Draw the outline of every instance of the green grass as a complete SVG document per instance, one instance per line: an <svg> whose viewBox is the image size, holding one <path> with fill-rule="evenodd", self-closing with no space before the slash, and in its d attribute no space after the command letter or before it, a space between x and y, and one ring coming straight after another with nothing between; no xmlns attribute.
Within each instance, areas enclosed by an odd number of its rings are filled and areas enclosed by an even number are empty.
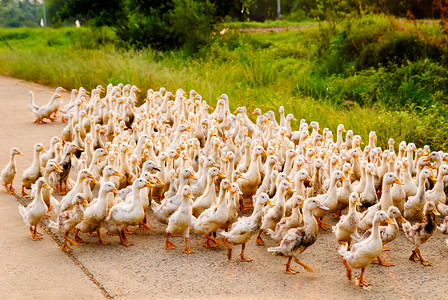
<svg viewBox="0 0 448 300"><path fill-rule="evenodd" d="M414 24L379 16L369 16L358 20L354 31L343 24L339 24L336 32L330 32L325 24L307 27L301 31L291 31L263 33L240 33L236 25L224 35L216 35L211 46L192 57L186 57L182 51L156 52L151 50L127 51L116 48L113 43L115 36L111 29L91 30L87 28L39 29L0 29L0 73L49 85L70 88L84 87L90 89L99 84L134 83L142 89L165 87L171 91L181 87L186 90L195 89L213 106L218 96L224 93L229 95L232 109L244 105L250 112L259 106L263 111L272 110L276 112L281 104L299 120L304 118L309 122L313 120L335 132L337 125L341 123L366 139L370 130L376 131L381 146L386 147L388 138L393 137L398 144L402 139L419 145L428 144L433 148L448 151L447 110L448 78L446 65L441 61L421 56L413 60L365 67L356 65L357 56L350 54L351 48L360 42L383 49L395 41L397 35L412 34L432 44L442 37L434 23L419 24L418 33L414 32ZM13 50L6 46L5 39ZM281 26L292 26L286 22Z"/></svg>
<svg viewBox="0 0 448 300"><path fill-rule="evenodd" d="M307 26L315 24L313 21L305 21L297 22L282 20L268 20L264 22L236 22L224 23L223 25L225 28L234 29L259 28L263 28L282 27L296 27Z"/></svg>

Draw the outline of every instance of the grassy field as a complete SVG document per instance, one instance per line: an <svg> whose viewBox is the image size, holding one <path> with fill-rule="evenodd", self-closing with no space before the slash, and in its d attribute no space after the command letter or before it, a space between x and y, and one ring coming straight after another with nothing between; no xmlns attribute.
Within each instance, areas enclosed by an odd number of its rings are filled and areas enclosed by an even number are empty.
<svg viewBox="0 0 448 300"><path fill-rule="evenodd" d="M338 23L335 29L324 23L273 23L269 26L306 26L301 30L288 30L281 32L241 33L240 28L267 26L247 23L225 24L229 30L223 35L217 33L211 46L203 49L192 57L186 57L182 51L156 52L151 50L129 51L114 47L115 35L109 28L92 30L88 28L36 29L0 29L0 73L6 75L50 85L71 88L82 86L89 89L98 84L117 83L132 83L143 89L165 87L171 91L181 87L187 90L194 89L213 105L220 94L228 93L232 108L244 105L251 111L258 106L265 112L270 109L277 111L281 104L298 119L314 120L334 131L340 122L366 139L370 130L375 130L379 138L379 144L384 147L391 136L398 143L403 140L419 145L428 144L434 149L448 151L448 68L445 60L448 56L443 36L434 22L411 23L383 16L369 16L344 23Z"/></svg>

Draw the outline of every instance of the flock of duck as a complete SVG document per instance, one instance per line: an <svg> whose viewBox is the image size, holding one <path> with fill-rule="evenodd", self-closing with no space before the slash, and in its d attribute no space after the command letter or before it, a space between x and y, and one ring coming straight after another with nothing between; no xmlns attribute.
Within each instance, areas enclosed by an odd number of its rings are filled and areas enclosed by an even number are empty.
<svg viewBox="0 0 448 300"><path fill-rule="evenodd" d="M60 93L65 89L57 88L49 103L43 107L35 106L31 92L30 108L36 117L36 123L45 123L45 119L52 120L60 110L67 124L60 135L51 138L48 151L41 142L35 145L33 163L21 176L23 197L30 188L31 203L26 207L19 205L19 211L34 240L41 239L37 224L53 210L53 217L48 226L64 235L62 250L68 251L82 241L80 234L97 235L99 245L109 244L101 237L101 229L119 237L121 244L128 246L134 244L127 239L130 226L138 226L142 230L148 230L147 220L149 215L166 225L165 249L175 248L169 236L182 236L185 240L185 253L195 252L189 248L189 232L205 236L205 247L226 246L228 260L232 255L233 245L242 245L240 261L251 261L244 253L246 244L255 235L257 245L264 245L263 237L268 235L279 244L266 250L287 258L285 273L297 273L290 265L292 260L309 271L314 270L299 260L299 255L316 241L319 229L325 230L330 228L324 220L331 211L339 221L332 229L340 246L339 251L350 281L352 268L361 268L361 275L353 280L360 286L370 285L364 279L365 268L373 261L388 266L380 257L385 245L397 237L401 227L414 249L409 259L428 265L418 247L428 241L437 229L435 215L446 217L439 228L446 234L448 222L447 190L448 182L448 153L430 150L428 146L418 150L413 143L400 142L397 153L392 138L387 149L376 147L376 132L370 132L368 144L362 150L363 140L340 124L334 135L327 127L321 131L318 123L301 120L298 131L292 131L291 122L296 120L280 106L280 123L272 110L262 115L261 109L255 109L256 123L250 120L245 107L239 107L233 114L229 109L229 98L224 94L220 96L213 110L194 89L187 94L181 88L174 93L162 88L158 91L148 90L143 104L137 107L137 86L109 84L106 89L99 85L90 92L82 88L72 90L70 102L62 109ZM1 174L0 182L11 193L15 192L12 184L16 173L15 156L22 153L14 147L10 154L10 161ZM56 193L64 195L59 202L55 197Z"/></svg>

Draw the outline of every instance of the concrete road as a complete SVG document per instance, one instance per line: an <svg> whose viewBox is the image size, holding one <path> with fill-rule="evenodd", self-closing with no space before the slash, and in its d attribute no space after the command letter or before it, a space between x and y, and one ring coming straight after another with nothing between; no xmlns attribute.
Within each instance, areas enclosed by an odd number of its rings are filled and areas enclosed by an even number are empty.
<svg viewBox="0 0 448 300"><path fill-rule="evenodd" d="M267 253L266 247L276 245L269 237L265 238L266 246L257 247L253 238L246 247L246 256L255 260L249 263L238 262L239 246L234 248L234 256L231 261L226 260L226 248L210 249L204 247L205 238L192 234L190 247L197 252L189 255L181 253L185 242L180 238L171 238L177 247L167 252L164 247L165 227L157 223L149 212L149 220L152 230L144 231L137 230L137 234L127 238L136 245L128 247L120 246L118 236L103 236L111 245L102 246L96 245L96 238L82 235L86 243L74 248L71 255L64 254L51 236L39 227L44 234L42 241L32 241L30 233L17 210L18 200L0 187L0 273L0 299L48 299L75 298L99 299L109 296L118 299L181 298L250 298L277 299L292 298L311 299L320 298L397 299L436 299L445 298L448 284L448 250L444 242L446 237L439 232L426 244L421 247L422 255L433 263L430 268L408 260L411 253L411 246L401 232L397 240L388 245L393 250L383 255L384 259L396 263L394 267L370 266L366 269L365 279L374 285L369 289L358 288L345 277L345 269L337 252L338 246L333 234L328 231L320 232L316 243L301 255L302 261L318 270L313 273L308 273L292 262L292 267L301 273L294 275L283 274L285 259ZM42 105L48 101L54 89L15 79L0 77L0 169L6 165L11 147L17 146L26 156L17 157L18 174L14 183L15 190L20 190L20 175L31 164L33 144L43 142L46 148L52 136L59 135L64 125L59 122L41 125L33 124L34 117L27 107L29 101L28 90L35 91L37 105ZM333 225L337 222L331 214L324 219ZM66 93L63 98L66 104L70 95ZM354 275L359 276L359 270L354 270Z"/></svg>

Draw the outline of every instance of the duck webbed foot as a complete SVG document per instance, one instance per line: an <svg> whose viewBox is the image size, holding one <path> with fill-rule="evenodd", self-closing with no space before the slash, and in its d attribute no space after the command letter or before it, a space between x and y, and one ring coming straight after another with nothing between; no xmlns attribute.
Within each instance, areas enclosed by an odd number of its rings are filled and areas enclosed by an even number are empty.
<svg viewBox="0 0 448 300"><path fill-rule="evenodd" d="M137 233L134 231L129 230L126 228L124 232L127 234L131 234L130 235Z"/></svg>
<svg viewBox="0 0 448 300"><path fill-rule="evenodd" d="M144 220L143 218L142 222L139 223L139 229L142 230L149 230L152 228L148 225L147 224L147 218L145 213Z"/></svg>
<svg viewBox="0 0 448 300"><path fill-rule="evenodd" d="M207 240L205 245L206 245L207 248L213 248L221 246L225 243L223 242L218 240L211 236L211 234L207 235L203 235L205 236ZM213 243L213 244L210 243L214 242Z"/></svg>
<svg viewBox="0 0 448 300"><path fill-rule="evenodd" d="M43 239L39 236L42 236L42 234L37 232L37 224L34 228L31 225L30 228L29 227L32 237L33 240L39 240Z"/></svg>
<svg viewBox="0 0 448 300"><path fill-rule="evenodd" d="M71 248L67 245L67 240L65 240L63 244L61 246L61 250L65 252L68 252L73 249Z"/></svg>
<svg viewBox="0 0 448 300"><path fill-rule="evenodd" d="M244 213L250 210L250 207L248 206L244 206L243 199L241 199L239 200L240 204L240 209L239 207L240 212Z"/></svg>
<svg viewBox="0 0 448 300"><path fill-rule="evenodd" d="M79 237L79 229L76 229L75 232L75 241L78 243L82 243L83 241L83 239Z"/></svg>
<svg viewBox="0 0 448 300"><path fill-rule="evenodd" d="M166 241L165 246L166 250L173 249L175 248L175 245L171 242L169 240L169 235L171 234L167 233L166 234Z"/></svg>
<svg viewBox="0 0 448 300"><path fill-rule="evenodd" d="M299 272L291 268L290 265L292 258L293 257L289 257L287 263L285 264L285 268L284 272L287 274L291 274L294 275Z"/></svg>
<svg viewBox="0 0 448 300"><path fill-rule="evenodd" d="M98 237L98 241L97 244L100 245L107 245L111 243L103 241L101 237L100 230L97 230L96 232Z"/></svg>
<svg viewBox="0 0 448 300"><path fill-rule="evenodd" d="M428 261L424 260L421 254L419 249L415 249L414 251L418 257L418 258L424 266L431 266L431 263Z"/></svg>
<svg viewBox="0 0 448 300"><path fill-rule="evenodd" d="M260 230L257 236L256 241L256 245L259 246L264 246L265 244L265 243L261 237L262 231L263 230Z"/></svg>
<svg viewBox="0 0 448 300"><path fill-rule="evenodd" d="M240 256L239 254L240 258L240 261L245 262L249 262L253 261L253 259L247 258L244 256L245 244L242 244L242 250Z"/></svg>
<svg viewBox="0 0 448 300"><path fill-rule="evenodd" d="M411 260L415 261L419 260L419 259L415 251L414 249L410 257L409 256L409 260Z"/></svg>
<svg viewBox="0 0 448 300"><path fill-rule="evenodd" d="M27 196L27 193L25 191L25 187L26 186L22 185L22 195L23 197Z"/></svg>
<svg viewBox="0 0 448 300"><path fill-rule="evenodd" d="M128 246L134 245L134 243L130 242L127 241L126 237L125 233L126 234L124 230L123 231L119 231L119 235L120 239L122 245L127 247Z"/></svg>
<svg viewBox="0 0 448 300"><path fill-rule="evenodd" d="M320 218L316 218L317 221L320 229L325 230L327 230L332 227L327 223L326 223Z"/></svg>
<svg viewBox="0 0 448 300"><path fill-rule="evenodd" d="M315 269L307 265L300 261L296 258L294 258L294 261L298 264L302 266L304 268L309 272L314 272L315 270Z"/></svg>
<svg viewBox="0 0 448 300"><path fill-rule="evenodd" d="M188 242L189 240L186 236L185 240L186 246L184 250L183 251L184 253L189 254L196 252L190 249L189 248Z"/></svg>
<svg viewBox="0 0 448 300"><path fill-rule="evenodd" d="M363 268L361 269L361 273L360 277L356 277L355 276L354 281L357 286L363 287L366 287L371 285L371 283L364 281L363 278L365 270L365 268Z"/></svg>
<svg viewBox="0 0 448 300"><path fill-rule="evenodd" d="M385 262L378 256L376 260L372 261L373 264L377 264L388 267L393 266L394 266L394 264L386 262Z"/></svg>

